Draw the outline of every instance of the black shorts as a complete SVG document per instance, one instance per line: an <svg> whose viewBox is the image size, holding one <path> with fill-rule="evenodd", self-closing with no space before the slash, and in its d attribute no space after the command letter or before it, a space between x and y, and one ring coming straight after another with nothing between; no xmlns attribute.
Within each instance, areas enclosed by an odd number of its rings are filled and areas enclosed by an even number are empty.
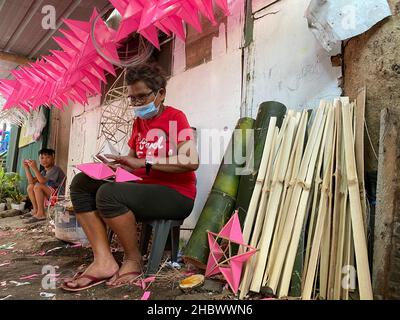
<svg viewBox="0 0 400 320"><path fill-rule="evenodd" d="M161 220L183 220L189 216L193 209L194 204L194 200L183 195L175 190L165 186L153 184L143 184L131 182L123 183L118 183L94 180L82 173L80 173L74 177L70 187L70 193L75 212L78 214L94 211L98 211L104 218L113 218L127 213L128 211L132 211L138 221Z"/></svg>

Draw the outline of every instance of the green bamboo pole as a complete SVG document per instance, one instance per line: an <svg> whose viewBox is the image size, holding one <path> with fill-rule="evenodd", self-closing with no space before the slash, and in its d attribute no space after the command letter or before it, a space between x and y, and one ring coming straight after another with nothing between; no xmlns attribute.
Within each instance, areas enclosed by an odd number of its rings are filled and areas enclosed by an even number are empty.
<svg viewBox="0 0 400 320"><path fill-rule="evenodd" d="M256 121L254 125L254 166L250 174L241 177L239 187L236 204L239 214L239 218L242 226L243 226L250 202L254 189L261 161L261 160L270 120L273 116L277 118L277 127L281 128L282 122L287 110L285 106L278 102L270 101L272 102L265 102L260 105Z"/></svg>
<svg viewBox="0 0 400 320"><path fill-rule="evenodd" d="M254 119L250 118L241 118L237 124L236 129L241 130L241 134L234 134L231 140L221 165L208 199L201 213L195 228L184 251L184 258L185 262L190 263L201 269L205 269L209 253L209 248L207 235L207 231L218 232L229 219L234 211L240 178L238 174L237 169L244 167L245 163L237 163L234 156L237 152L237 148L241 149L244 158L247 148L247 140L249 132L254 127Z"/></svg>

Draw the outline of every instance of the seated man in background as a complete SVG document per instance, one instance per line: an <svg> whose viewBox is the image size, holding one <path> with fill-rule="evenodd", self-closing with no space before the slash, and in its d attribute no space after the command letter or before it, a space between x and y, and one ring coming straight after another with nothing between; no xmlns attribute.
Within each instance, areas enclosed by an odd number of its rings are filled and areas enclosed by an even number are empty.
<svg viewBox="0 0 400 320"><path fill-rule="evenodd" d="M49 200L51 196L57 193L60 194L64 194L65 190L64 181L65 183L65 175L62 169L55 165L55 151L51 149L43 149L39 151L39 159L41 166L45 168L41 172L35 160L24 160L24 167L28 181L28 185L27 192L33 206L31 213L32 218L26 223L32 223L46 220L45 209L45 200Z"/></svg>

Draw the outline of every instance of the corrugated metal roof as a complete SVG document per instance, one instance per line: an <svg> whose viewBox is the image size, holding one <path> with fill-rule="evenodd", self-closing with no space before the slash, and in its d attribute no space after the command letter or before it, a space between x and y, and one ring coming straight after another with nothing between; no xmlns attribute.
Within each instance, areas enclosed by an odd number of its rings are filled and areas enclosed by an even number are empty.
<svg viewBox="0 0 400 320"><path fill-rule="evenodd" d="M21 57L32 59L48 54L49 50L59 48L51 36L60 35L58 29L63 26L62 19L65 18L79 20L88 21L95 7L100 12L110 5L109 0L0 0L0 51ZM43 7L47 5L54 6L56 11L57 27L54 31L51 29L47 30L42 27L42 22L46 14L42 12ZM10 75L5 71L15 68L16 64L10 61L0 60L0 79Z"/></svg>

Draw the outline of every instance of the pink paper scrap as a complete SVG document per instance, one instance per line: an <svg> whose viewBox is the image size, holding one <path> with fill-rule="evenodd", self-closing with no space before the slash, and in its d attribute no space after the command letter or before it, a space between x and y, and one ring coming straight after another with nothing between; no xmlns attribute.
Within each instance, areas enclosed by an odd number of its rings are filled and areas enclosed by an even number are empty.
<svg viewBox="0 0 400 320"><path fill-rule="evenodd" d="M151 294L151 292L147 291L143 294L143 295L140 300L143 301L145 301L149 299Z"/></svg>
<svg viewBox="0 0 400 320"><path fill-rule="evenodd" d="M41 276L40 275L36 273L31 275L21 277L20 280L29 280L39 277L37 276Z"/></svg>

